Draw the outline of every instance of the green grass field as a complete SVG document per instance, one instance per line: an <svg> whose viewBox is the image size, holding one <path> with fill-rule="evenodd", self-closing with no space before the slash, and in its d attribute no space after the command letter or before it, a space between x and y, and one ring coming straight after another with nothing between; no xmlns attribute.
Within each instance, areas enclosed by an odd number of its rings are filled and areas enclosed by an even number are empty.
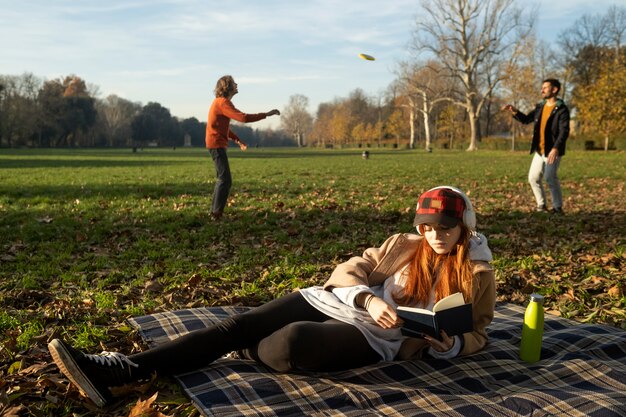
<svg viewBox="0 0 626 417"><path fill-rule="evenodd" d="M73 392L66 393L54 366L47 366L46 343L53 337L63 337L90 351L105 348L129 353L141 347L124 322L125 318L167 309L228 304L257 305L299 287L323 283L335 265L398 232L410 232L414 207L420 193L433 186L449 184L467 191L478 212L478 229L487 235L496 260L499 300L525 304L531 291L545 294L547 311L583 322L590 321L626 328L626 286L624 274L626 223L625 193L626 153L568 152L559 171L564 192L566 216L559 217L533 212L534 202L526 177L531 157L525 152L483 151L441 151L371 150L370 160L362 160L359 150L271 149L229 150L234 183L226 217L217 223L208 216L215 172L206 149L149 149L136 153L124 150L0 150L0 390L7 394L8 406L19 407L34 415L67 415L94 411ZM158 402L163 412L193 414L193 408L170 386L158 382L151 389L161 391ZM108 413L125 416L136 395Z"/></svg>

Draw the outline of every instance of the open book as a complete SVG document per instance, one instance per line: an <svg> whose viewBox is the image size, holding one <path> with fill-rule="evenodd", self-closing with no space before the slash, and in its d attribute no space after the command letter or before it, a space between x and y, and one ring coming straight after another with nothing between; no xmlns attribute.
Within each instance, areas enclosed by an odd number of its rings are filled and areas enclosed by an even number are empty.
<svg viewBox="0 0 626 417"><path fill-rule="evenodd" d="M448 336L460 335L464 333L473 331L472 303L465 304L462 293L458 292L442 299L435 304L432 311L420 308L406 307L400 306L397 310L398 316L402 318L404 323L401 329L403 335L411 337L422 337L426 334L441 340L440 331L444 329Z"/></svg>

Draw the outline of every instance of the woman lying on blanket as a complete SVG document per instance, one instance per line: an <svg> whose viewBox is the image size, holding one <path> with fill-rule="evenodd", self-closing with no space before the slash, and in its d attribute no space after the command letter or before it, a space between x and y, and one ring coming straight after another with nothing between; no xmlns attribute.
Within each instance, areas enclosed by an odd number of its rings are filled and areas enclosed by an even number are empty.
<svg viewBox="0 0 626 417"><path fill-rule="evenodd" d="M431 189L419 197L414 223L419 234L397 234L389 238L378 248L369 248L359 257L354 257L336 268L324 286L302 289L241 314L230 317L208 328L197 330L149 350L128 356L107 351L97 355L85 354L55 338L49 345L50 354L61 371L85 394L99 406L104 406L111 398L110 388L149 377L154 372L163 375L179 374L204 367L229 352L237 351L241 357L258 361L279 372L337 371L395 359L415 359L423 357L448 358L470 354L483 348L487 342L486 326L492 321L495 301L495 277L489 262L492 257L484 236L475 232L475 214L467 196L457 189L448 186ZM437 300L460 291L473 306L473 331L457 336L449 336L442 330L440 339L431 337L411 338L403 336L400 329L402 321L396 313L397 305L405 305L431 309Z"/></svg>

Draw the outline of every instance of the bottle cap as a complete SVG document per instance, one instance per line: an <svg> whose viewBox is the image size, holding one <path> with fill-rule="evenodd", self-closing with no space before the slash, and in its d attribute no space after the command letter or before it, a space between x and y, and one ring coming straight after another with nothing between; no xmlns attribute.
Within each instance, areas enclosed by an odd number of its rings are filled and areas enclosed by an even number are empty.
<svg viewBox="0 0 626 417"><path fill-rule="evenodd" d="M543 304L544 298L544 296L540 294L536 293L534 293L530 295L530 301L533 302L537 302L541 304Z"/></svg>

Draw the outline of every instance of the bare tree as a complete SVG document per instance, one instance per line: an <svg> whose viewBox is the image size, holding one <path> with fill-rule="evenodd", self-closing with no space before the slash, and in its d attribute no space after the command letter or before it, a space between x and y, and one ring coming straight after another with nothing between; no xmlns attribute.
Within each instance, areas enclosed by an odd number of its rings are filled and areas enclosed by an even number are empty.
<svg viewBox="0 0 626 417"><path fill-rule="evenodd" d="M116 95L109 95L106 99L100 100L96 103L96 107L107 137L107 145L111 147L116 146L125 145L130 146L132 143L131 135L132 137L131 124L133 119L141 110L141 105L119 97Z"/></svg>
<svg viewBox="0 0 626 417"><path fill-rule="evenodd" d="M445 69L438 62L430 61L425 64L417 64L401 63L399 71L399 79L401 90L406 97L407 105L409 109L410 137L409 148L415 148L415 118L417 114L421 114L423 120L425 143L425 149L427 150L431 148L432 135L431 131L433 124L433 110L437 104L451 99L451 89L448 77L444 73Z"/></svg>
<svg viewBox="0 0 626 417"><path fill-rule="evenodd" d="M615 49L615 58L617 63L621 58L620 52L626 33L626 7L619 7L615 5L610 7L608 11L607 10L606 22L608 29L608 35L609 40L613 45Z"/></svg>
<svg viewBox="0 0 626 417"><path fill-rule="evenodd" d="M604 134L606 150L609 145L609 137L624 131L626 124L624 113L624 84L622 80L625 74L626 60L626 49L623 44L626 31L626 6L611 6L604 15L584 15L559 34L559 44L563 51L564 66L570 77L573 85L572 94L573 106L577 109L576 120L579 124L578 127L582 133L594 132Z"/></svg>
<svg viewBox="0 0 626 417"><path fill-rule="evenodd" d="M461 90L454 98L454 103L464 108L467 113L470 125L470 142L468 150L476 150L480 135L479 116L487 100L504 76L504 71L517 57L519 48L533 31L534 12L526 14L519 8L515 6L515 0L422 0L423 13L417 19L412 46L417 53L436 57L454 79L460 82Z"/></svg>
<svg viewBox="0 0 626 417"><path fill-rule="evenodd" d="M557 42L560 48L561 60L563 67L567 68L572 81L577 84L588 85L593 81L594 77L598 70L598 66L602 61L602 57L603 51L601 47L606 45L608 37L606 18L587 14L576 20L574 24L560 33Z"/></svg>
<svg viewBox="0 0 626 417"><path fill-rule="evenodd" d="M282 113L281 120L281 124L283 129L294 137L299 148L306 145L306 135L311 131L313 123L313 119L307 108L309 104L309 100L306 96L299 94L291 96L287 105Z"/></svg>
<svg viewBox="0 0 626 417"><path fill-rule="evenodd" d="M506 76L502 81L499 91L501 97L504 102L513 104L516 108L523 109L533 109L539 95L538 91L542 80L548 78L548 73L546 72L550 67L549 49L532 35L520 51L520 55L518 60L506 69ZM529 132L530 126L521 124L514 121L509 112L498 114L505 119L511 131L511 149L514 150L516 137L522 134L522 132Z"/></svg>
<svg viewBox="0 0 626 417"><path fill-rule="evenodd" d="M605 75L607 59L618 69L622 65L626 50L623 44L626 31L626 6L611 6L604 15L596 14L585 14L574 22L571 26L559 33L560 59L564 69L565 79L571 84L567 91L575 108L589 97L589 91L596 91L595 86L599 78ZM597 127L593 120L585 117L576 117L577 127L581 132L592 131Z"/></svg>
<svg viewBox="0 0 626 417"><path fill-rule="evenodd" d="M611 6L604 15L595 15L585 14L574 22L571 26L560 33L558 43L561 48L564 65L569 66L573 72L575 82L587 85L591 83L598 70L597 66L603 61L604 47L614 47L615 61L619 62L622 46L626 32L626 7L620 6Z"/></svg>
<svg viewBox="0 0 626 417"><path fill-rule="evenodd" d="M25 73L19 76L0 76L0 144L5 141L7 146L21 146L28 145L31 140L35 138L37 131L37 121L39 117L37 105L37 97L38 91L41 86L42 81L31 73Z"/></svg>

